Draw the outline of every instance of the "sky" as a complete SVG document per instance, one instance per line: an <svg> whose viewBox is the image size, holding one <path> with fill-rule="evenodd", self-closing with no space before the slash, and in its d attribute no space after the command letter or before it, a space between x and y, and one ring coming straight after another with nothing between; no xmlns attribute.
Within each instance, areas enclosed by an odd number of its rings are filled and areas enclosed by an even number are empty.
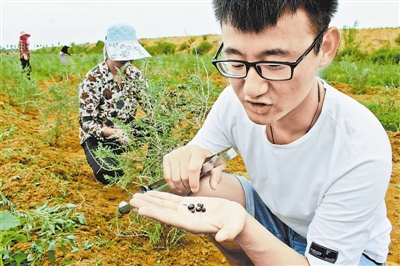
<svg viewBox="0 0 400 266"><path fill-rule="evenodd" d="M153 38L179 36L195 36L211 34L220 34L220 26L215 20L212 7L211 0L185 0L177 1L165 0L161 1L151 0L140 1L128 0L121 1L83 0L71 0L67 1L61 0L44 1L32 0L0 0L0 13L1 21L0 46L5 47L18 44L20 30L30 33L30 49L34 49L39 45L55 46L73 43L77 44L94 43L104 39L108 27L112 24L119 22L129 23L135 28L138 38ZM339 0L339 8L331 24L340 28L353 26L357 21L357 29L367 28L400 27L400 0L380 0L376 1L366 0L351 1Z"/></svg>

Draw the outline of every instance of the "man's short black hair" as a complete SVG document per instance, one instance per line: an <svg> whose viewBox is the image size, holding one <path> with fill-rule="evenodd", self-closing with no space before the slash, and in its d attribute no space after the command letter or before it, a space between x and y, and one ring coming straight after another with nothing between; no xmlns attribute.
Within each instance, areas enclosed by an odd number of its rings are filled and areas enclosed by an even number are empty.
<svg viewBox="0 0 400 266"><path fill-rule="evenodd" d="M311 24L310 27L316 35L325 28L329 26L331 19L337 10L338 6L338 0L213 0L214 11L217 21L221 24L227 24L244 33L259 33L267 27L274 27L282 16L286 14L292 14L296 13L298 9L304 9L307 14ZM316 50L318 52L322 37L320 43L316 45Z"/></svg>

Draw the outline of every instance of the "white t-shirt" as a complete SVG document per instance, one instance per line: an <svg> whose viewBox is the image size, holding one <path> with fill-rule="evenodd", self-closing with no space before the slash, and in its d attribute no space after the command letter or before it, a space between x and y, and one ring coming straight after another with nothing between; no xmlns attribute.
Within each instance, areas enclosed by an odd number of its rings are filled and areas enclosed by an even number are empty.
<svg viewBox="0 0 400 266"><path fill-rule="evenodd" d="M306 135L287 145L275 145L269 142L266 136L266 126L257 125L250 121L231 87L227 87L217 99L204 124L190 144L194 144L207 148L214 153L232 145L238 149L244 161L248 174L255 189L269 209L283 222L307 239L306 255L311 265L331 264L332 263L309 254L311 244L315 243L312 249L315 253L315 244L325 248L323 252L338 251L336 265L357 265L363 252L378 263L386 261L390 239L391 224L386 215L385 196L392 170L392 153L389 139L383 127L374 115L366 107L325 83L326 94L321 114L315 124Z"/></svg>

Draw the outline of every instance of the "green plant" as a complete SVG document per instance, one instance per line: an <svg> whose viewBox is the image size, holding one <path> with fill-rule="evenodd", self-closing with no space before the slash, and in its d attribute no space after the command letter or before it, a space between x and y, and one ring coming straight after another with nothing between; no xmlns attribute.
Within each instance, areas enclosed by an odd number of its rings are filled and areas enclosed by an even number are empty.
<svg viewBox="0 0 400 266"><path fill-rule="evenodd" d="M104 46L104 42L99 40L94 46L88 48L88 51L87 49L86 53L95 54L99 54L103 53Z"/></svg>
<svg viewBox="0 0 400 266"><path fill-rule="evenodd" d="M13 106L20 106L23 112L28 112L32 108L37 106L36 100L40 95L38 82L32 77L32 79L28 79L27 75L22 71L20 64L15 64L18 59L16 55L12 55L7 57L3 57L0 61L1 71L2 77L1 79L2 85L0 89L0 93L7 95L8 103Z"/></svg>
<svg viewBox="0 0 400 266"><path fill-rule="evenodd" d="M13 136L17 130L17 127L14 125L12 125L8 128L0 127L0 142L5 140Z"/></svg>
<svg viewBox="0 0 400 266"><path fill-rule="evenodd" d="M178 50L178 51L182 51L187 49L189 46L186 42L183 42L183 43L179 45Z"/></svg>
<svg viewBox="0 0 400 266"><path fill-rule="evenodd" d="M141 101L140 109L143 114L126 126L116 121L122 127L129 133L130 143L124 156L115 156L110 150L100 146L95 155L104 158L111 157L119 163L115 170L122 169L126 173L117 180L109 180L127 191L127 184L139 187L153 182L162 176L162 157L171 150L179 146L185 145L196 131L200 128L216 96L215 87L212 86L207 66L198 56L191 56L189 62L185 62L178 67L171 63L171 57L165 56L165 63L158 61L157 67L151 65L152 61L147 65L141 65L145 77L152 77L147 80L148 88L140 93ZM134 230L128 234L135 235L144 235L149 238L150 245L168 247L181 240L185 233L175 228L137 216L132 220ZM180 69L190 63L185 74L186 83L174 84L177 77L173 74L176 68ZM153 71L158 75L153 75Z"/></svg>
<svg viewBox="0 0 400 266"><path fill-rule="evenodd" d="M393 50L390 46L390 44L386 45L388 46L379 49L375 51L369 55L369 60L370 60L374 63L381 65L398 65L400 61L400 49L393 48Z"/></svg>
<svg viewBox="0 0 400 266"><path fill-rule="evenodd" d="M75 127L70 119L70 115L71 111L75 109L77 105L77 98L70 94L68 84L68 80L63 84L59 83L54 86L48 85L49 100L46 102L48 103L44 111L44 118L45 124L49 126L49 130L47 132L48 135L54 139L55 145L58 145L58 141L62 134L65 134L66 130L71 130ZM50 127L49 125L49 118L52 118L54 121Z"/></svg>
<svg viewBox="0 0 400 266"><path fill-rule="evenodd" d="M60 250L65 255L68 250L69 245L71 248L70 252L74 252L79 249L76 238L73 234L76 227L87 224L84 215L75 211L76 206L73 204L50 206L46 203L33 210L17 210L12 202L11 202L0 192L1 201L0 202L0 207L8 206L13 217L19 218L20 223L16 224L16 219L9 216L4 216L10 221L4 224L13 229L14 233L12 235L22 241L33 241L29 249L21 249L15 246L16 242L9 241L7 258L10 258L9 254L14 254L12 258L15 260L17 255L19 260L23 258L32 265L36 264L41 265L45 259L50 260L55 266L55 254L56 250ZM69 261L65 260L62 264L63 265ZM87 247L84 243L83 248ZM3 216L8 214L2 214Z"/></svg>
<svg viewBox="0 0 400 266"><path fill-rule="evenodd" d="M360 44L360 42L356 41L357 29L358 23L359 22L355 21L352 27L343 26L342 36L344 43L345 48L352 47L359 48Z"/></svg>
<svg viewBox="0 0 400 266"><path fill-rule="evenodd" d="M158 42L157 45L153 46L147 46L146 49L151 55L161 55L163 54L168 55L173 54L175 53L176 45L168 42Z"/></svg>
<svg viewBox="0 0 400 266"><path fill-rule="evenodd" d="M356 73L352 74L351 77L350 81L352 85L350 91L356 94L363 94L367 93L368 89L367 85L370 72L370 69L366 67L362 68L356 67L355 70Z"/></svg>
<svg viewBox="0 0 400 266"><path fill-rule="evenodd" d="M28 257L25 253L18 249L10 252L9 250L11 246L12 246L16 243L20 243L27 242L27 239L25 235L18 232L18 227L20 224L20 219L14 216L7 211L0 211L0 266L3 266L5 262L8 266L12 263L18 265Z"/></svg>
<svg viewBox="0 0 400 266"><path fill-rule="evenodd" d="M342 31L342 40L344 43L344 48L338 51L336 56L335 59L340 61L343 57L350 56L355 60L361 60L365 58L365 54L364 53L360 51L360 48L361 42L357 40L356 35L357 37L357 31L356 26L357 28L358 23L356 20L353 26L354 27L347 27L345 26Z"/></svg>
<svg viewBox="0 0 400 266"><path fill-rule="evenodd" d="M400 44L400 33L399 33L396 38L395 41L399 46Z"/></svg>
<svg viewBox="0 0 400 266"><path fill-rule="evenodd" d="M192 51L193 54L200 55L206 54L207 52L211 50L212 46L212 44L206 41L202 41L198 46L193 48Z"/></svg>
<svg viewBox="0 0 400 266"><path fill-rule="evenodd" d="M385 129L394 132L400 131L400 100L397 90L384 89L379 93L379 97L377 102L362 102L371 112L373 112L382 124Z"/></svg>
<svg viewBox="0 0 400 266"><path fill-rule="evenodd" d="M400 88L400 73L397 65L389 64L377 64L372 61L358 61L349 55L344 57L339 61L334 61L327 67L321 70L320 76L328 81L336 81L353 85L354 91L355 93L360 94L365 93L368 87L381 87Z"/></svg>

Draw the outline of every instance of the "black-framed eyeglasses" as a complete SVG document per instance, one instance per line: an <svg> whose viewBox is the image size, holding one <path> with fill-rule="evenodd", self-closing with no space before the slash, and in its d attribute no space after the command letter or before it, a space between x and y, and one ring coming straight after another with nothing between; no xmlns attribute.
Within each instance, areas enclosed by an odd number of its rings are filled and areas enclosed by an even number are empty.
<svg viewBox="0 0 400 266"><path fill-rule="evenodd" d="M229 78L244 78L247 76L249 69L253 66L261 77L267 80L282 81L288 80L292 79L294 70L303 59L307 56L317 43L320 38L327 29L326 27L319 33L309 48L294 62L269 61L265 61L249 62L238 60L217 60L217 59L221 52L224 44L222 43L219 48L217 52L212 60L212 63L223 76Z"/></svg>

